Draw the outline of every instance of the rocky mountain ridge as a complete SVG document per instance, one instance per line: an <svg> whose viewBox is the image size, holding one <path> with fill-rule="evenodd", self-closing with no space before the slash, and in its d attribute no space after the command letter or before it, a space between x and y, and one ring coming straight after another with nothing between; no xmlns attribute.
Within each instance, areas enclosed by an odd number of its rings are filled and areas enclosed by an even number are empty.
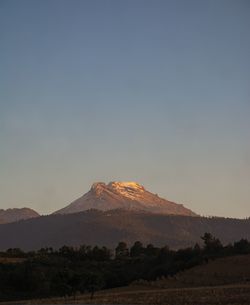
<svg viewBox="0 0 250 305"><path fill-rule="evenodd" d="M95 209L104 211L116 209L122 209L136 211L143 211L162 214L171 215L198 216L194 212L185 207L181 204L178 204L160 197L159 196L148 191L141 185L138 182L111 182L107 184L103 182L98 182L94 183L89 191L81 197L77 199L67 206L66 207L55 212L55 214L67 214L85 211L91 209Z"/></svg>
<svg viewBox="0 0 250 305"><path fill-rule="evenodd" d="M29 218L39 217L40 215L35 211L29 208L11 208L13 209L9 209L3 210L5 209L0 209L0 224L10 223L15 222L20 220L31 219Z"/></svg>

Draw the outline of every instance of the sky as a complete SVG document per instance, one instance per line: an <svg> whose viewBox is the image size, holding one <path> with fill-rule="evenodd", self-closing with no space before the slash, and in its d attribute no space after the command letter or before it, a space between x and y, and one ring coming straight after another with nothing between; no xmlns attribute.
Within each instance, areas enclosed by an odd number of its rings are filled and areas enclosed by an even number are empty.
<svg viewBox="0 0 250 305"><path fill-rule="evenodd" d="M43 214L47 214L65 206L89 190L92 183L98 181L136 181L160 196L184 205L202 215L212 215L244 218L250 215L250 2L246 0L188 0L149 0L81 0L0 0L0 208L31 207Z"/></svg>

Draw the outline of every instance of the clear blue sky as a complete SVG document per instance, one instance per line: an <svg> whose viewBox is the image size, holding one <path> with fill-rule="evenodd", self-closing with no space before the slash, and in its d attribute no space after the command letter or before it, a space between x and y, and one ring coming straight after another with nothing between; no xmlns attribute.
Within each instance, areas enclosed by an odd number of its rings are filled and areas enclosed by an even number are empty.
<svg viewBox="0 0 250 305"><path fill-rule="evenodd" d="M94 1L66 0L0 0L0 208L29 206L43 213L48 213L64 206L87 191L93 181L133 180L137 181L153 192L171 200L182 203L202 215L221 215L237 217L250 216L250 2L246 0L147 1L133 0Z"/></svg>

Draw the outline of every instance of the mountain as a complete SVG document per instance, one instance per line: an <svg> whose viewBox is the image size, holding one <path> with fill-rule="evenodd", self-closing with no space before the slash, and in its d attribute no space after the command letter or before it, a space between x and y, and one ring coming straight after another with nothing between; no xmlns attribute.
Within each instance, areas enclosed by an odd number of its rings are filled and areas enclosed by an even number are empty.
<svg viewBox="0 0 250 305"><path fill-rule="evenodd" d="M0 209L0 224L15 222L21 220L23 220L40 216L37 212L29 208L14 208L12 209L8 209L6 210Z"/></svg>
<svg viewBox="0 0 250 305"><path fill-rule="evenodd" d="M151 243L157 246L169 245L173 249L191 246L197 242L201 242L200 236L204 235L205 232L209 232L220 239L224 243L233 242L242 238L250 239L250 218L245 220L224 218L212 218L157 214L139 211L115 210L105 211L91 210L74 214L56 214L47 216L43 216L18 222L0 225L0 250L18 247L24 250L29 250L38 249L42 247L51 247L58 248L64 245L73 246L78 246L82 244L91 245L104 245L113 248L117 245L119 241L125 241L130 245L138 240L142 241L145 245Z"/></svg>
<svg viewBox="0 0 250 305"><path fill-rule="evenodd" d="M96 209L106 211L106 210L121 209L136 211L144 211L163 214L174 215L196 216L196 214L182 205L167 200L159 197L155 194L148 191L141 185L135 182L111 182L107 184L102 182L98 182L93 184L89 192L88 192L64 208L55 212L55 214L67 214L80 212L92 209Z"/></svg>

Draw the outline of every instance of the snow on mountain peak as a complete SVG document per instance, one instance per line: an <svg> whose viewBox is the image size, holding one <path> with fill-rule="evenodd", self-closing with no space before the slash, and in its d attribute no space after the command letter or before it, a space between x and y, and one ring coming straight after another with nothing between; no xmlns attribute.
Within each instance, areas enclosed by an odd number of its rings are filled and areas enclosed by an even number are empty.
<svg viewBox="0 0 250 305"><path fill-rule="evenodd" d="M144 192L145 190L143 186L136 182L131 181L125 182L121 182L114 181L107 184L103 182L99 182L93 183L92 187L91 188L91 192L98 196L102 194L102 192L106 191L122 195L131 199L135 199L138 195Z"/></svg>
<svg viewBox="0 0 250 305"><path fill-rule="evenodd" d="M146 190L143 186L136 182L132 181L114 181L109 183L99 182L93 183L93 184L89 192L80 197L64 208L55 212L61 214L74 213L91 209L107 210L118 209L141 210L156 213L180 215L196 215L195 213L179 204L174 203L160 197Z"/></svg>
<svg viewBox="0 0 250 305"><path fill-rule="evenodd" d="M107 186L109 189L116 193L118 193L124 196L133 200L137 198L142 193L145 191L144 187L138 183L129 181L131 182L110 182Z"/></svg>
<svg viewBox="0 0 250 305"><path fill-rule="evenodd" d="M92 184L91 188L91 192L97 195L100 195L106 187L106 184L103 182L96 182Z"/></svg>
<svg viewBox="0 0 250 305"><path fill-rule="evenodd" d="M136 191L143 191L144 189L144 187L138 183L136 182L130 181L128 182L111 182L107 185L110 187L114 189L118 189L116 190L123 189L132 189Z"/></svg>

